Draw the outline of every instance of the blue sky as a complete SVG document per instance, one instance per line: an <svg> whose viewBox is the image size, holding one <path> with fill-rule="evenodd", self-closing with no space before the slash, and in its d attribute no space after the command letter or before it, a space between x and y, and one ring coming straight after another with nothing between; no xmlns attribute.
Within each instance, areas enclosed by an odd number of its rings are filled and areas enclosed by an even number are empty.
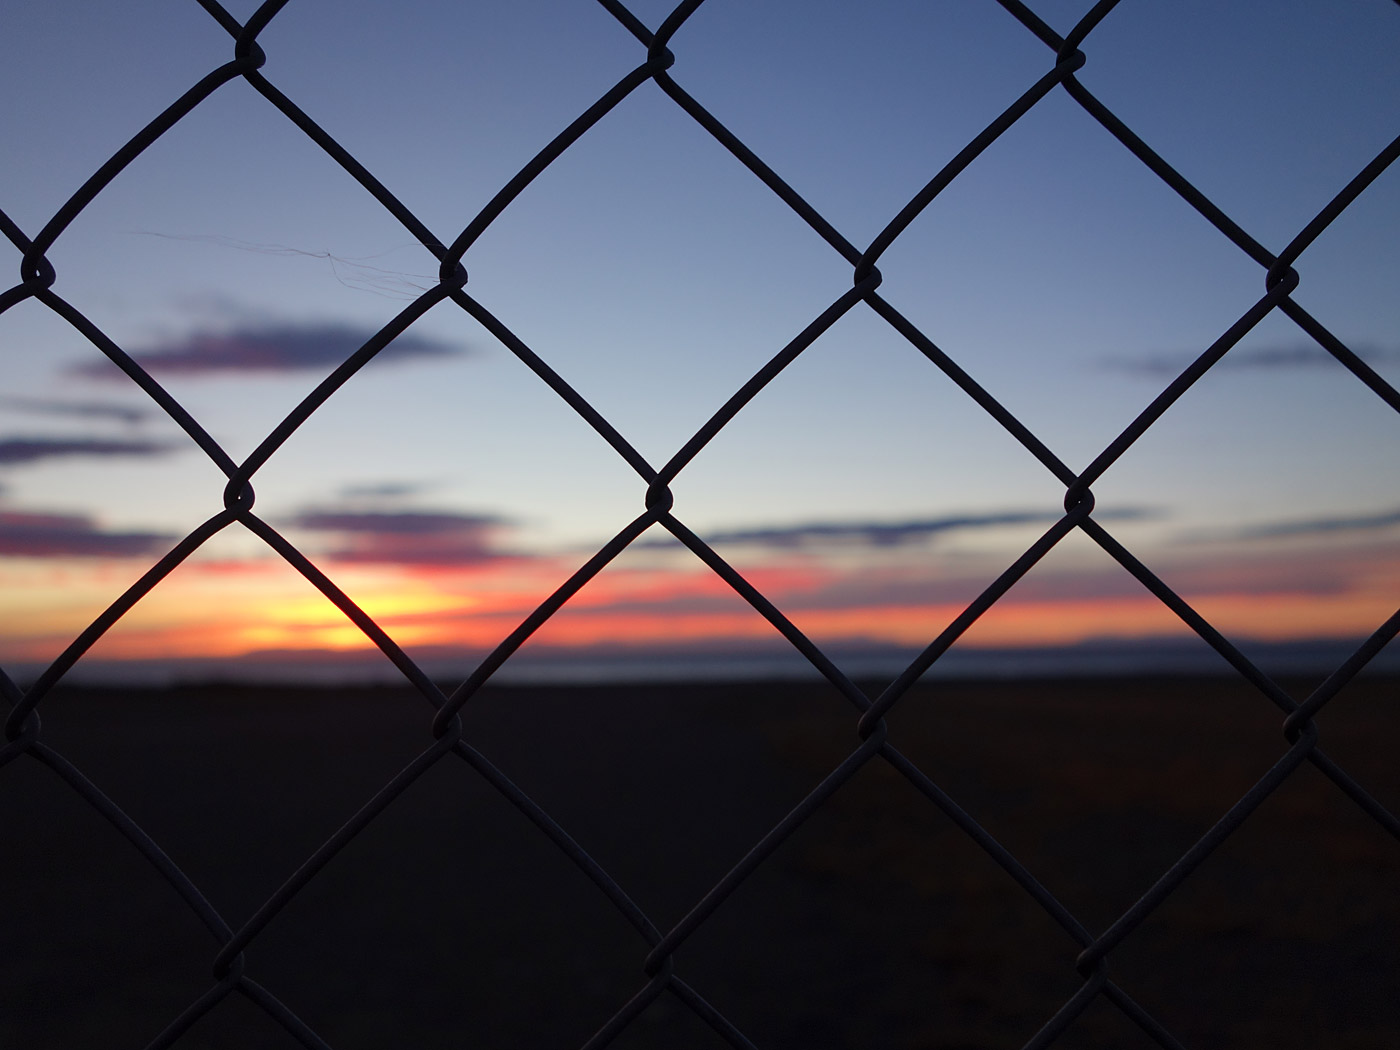
<svg viewBox="0 0 1400 1050"><path fill-rule="evenodd" d="M467 251L468 289L659 467L741 383L851 285L851 267L652 83L644 83L529 186ZM436 280L436 260L362 189L246 83L230 82L145 152L85 209L49 252L60 293L152 372L239 460L342 358ZM881 293L1076 470L1084 468L1160 389L1264 294L1264 274L1057 88L968 167L885 252ZM899 580L968 599L1047 526L1064 487L872 311L858 305L766 388L675 481L676 515L744 567L822 569L814 608L861 579L869 609ZM257 475L258 512L330 567L421 565L424 541L458 568L529 566L537 596L640 511L644 487L629 467L483 327L449 303L437 306L336 395ZM1211 594L1249 568L1230 594L1354 595L1348 619L1321 599L1289 620L1293 633L1356 633L1393 612L1400 419L1283 316L1266 317L1094 486L1104 525L1184 592ZM1053 53L995 2L747 4L709 0L674 35L672 76L860 248L865 246L941 166L1053 65ZM1385 0L1151 4L1123 0L1086 39L1080 82L1265 247L1276 253L1400 131L1400 7ZM549 139L646 56L603 5L583 0L389 5L292 0L263 31L264 75L331 133L447 243ZM171 543L220 507L223 476L74 330L32 300L0 315L0 513L9 513L0 605L11 624L44 607L54 626L24 652L51 652L152 561L121 552ZM88 6L56 0L11 14L0 65L5 153L0 208L31 237L98 166L165 105L232 54L232 40L196 2ZM1301 256L1295 300L1392 382L1400 381L1400 173L1390 169ZM1039 569L1050 592L1116 594L1122 573L1076 534ZM270 557L258 539L229 529L197 557L226 566ZM629 571L689 573L695 566L652 543L623 555ZM1040 1L1029 6L1063 35L1090 5ZM637 2L632 12L655 29L668 6ZM901 640L937 632L940 611ZM1253 612L1225 613L1248 635Z"/></svg>

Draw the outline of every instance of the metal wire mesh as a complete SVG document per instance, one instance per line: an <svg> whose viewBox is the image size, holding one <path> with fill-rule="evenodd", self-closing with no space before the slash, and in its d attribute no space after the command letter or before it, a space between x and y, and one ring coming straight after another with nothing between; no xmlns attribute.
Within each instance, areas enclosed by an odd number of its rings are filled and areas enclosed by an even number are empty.
<svg viewBox="0 0 1400 1050"><path fill-rule="evenodd" d="M1400 393L1291 297L1300 280L1294 265L1320 234L1400 155L1400 137L1374 158L1279 253L1270 252L1193 185L1076 79L1095 29L1117 2L1102 0L1063 38L1019 0L1000 0L1001 6L1047 49L1047 71L927 182L864 250L851 242L673 78L672 39L703 0L685 0L653 31L617 0L598 0L639 44L640 62L538 152L453 239L439 238L367 169L267 78L259 35L287 2L268 0L242 25L214 0L198 1L233 41L233 58L207 74L104 163L37 232L26 231L0 212L0 230L23 254L20 283L0 295L0 313L30 298L46 306L125 372L228 477L223 506L155 563L25 689L0 674L9 710L0 764L26 760L48 768L119 830L183 900L215 939L210 987L151 1040L150 1047L169 1047L224 999L235 994L249 1000L308 1048L328 1045L246 965L244 951L352 840L436 764L459 759L517 809L594 884L643 941L640 985L584 1046L606 1047L659 997L672 996L735 1048L754 1044L689 982L675 954L776 850L864 766L882 763L898 773L991 858L1078 946L1079 988L1024 1045L1048 1046L1096 1000L1109 1002L1163 1048L1182 1044L1109 975L1108 957L1170 897L1179 885L1303 765L1312 765L1392 837L1400 838L1400 821L1323 750L1316 717L1400 630L1400 611L1388 619L1309 696L1292 697L1095 520L1092 486L1180 397L1268 315L1282 313L1393 410L1400 411ZM435 711L420 754L379 790L241 925L228 921L152 838L77 767L45 742L39 713L46 697L104 633L212 536L235 525L260 538L313 585L379 648ZM953 644L1047 553L1075 530L1087 536L1231 665L1258 696L1281 712L1283 741L1273 767L1106 929L1092 932L933 778L902 753L885 718ZM649 527L665 528L774 627L851 704L854 738L848 754L669 930L657 926L612 875L468 739L462 710L526 640ZM521 622L455 690L446 694L334 581L254 510L254 477L304 422L391 341L444 300L475 318L606 441L639 477L645 508ZM879 695L868 695L770 600L672 512L671 482L759 391L846 314L869 309L953 382L1065 486L1064 514L971 603ZM440 261L438 280L331 373L239 463L141 366L58 291L60 280L47 255L71 224L139 154L182 120L198 120L201 103L240 77L336 162ZM626 97L652 82L675 104L678 118L693 120L825 241L852 268L852 285L767 362L664 465L655 466L470 291L463 256L527 186ZM1062 92L1263 271L1264 292L1082 471L1074 471L881 294L880 259L906 228L1003 133L1054 92Z"/></svg>

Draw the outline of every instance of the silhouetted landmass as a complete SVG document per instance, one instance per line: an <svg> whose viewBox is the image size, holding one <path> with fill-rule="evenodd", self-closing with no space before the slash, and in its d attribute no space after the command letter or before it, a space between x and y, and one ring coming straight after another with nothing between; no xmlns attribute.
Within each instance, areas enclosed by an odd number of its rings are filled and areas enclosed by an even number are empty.
<svg viewBox="0 0 1400 1050"><path fill-rule="evenodd" d="M337 1048L578 1047L643 985L647 944L595 886L472 768L449 754L355 839L248 947L247 970ZM1077 944L949 819L877 757L823 806L680 947L675 971L763 1049L1021 1047L1078 988ZM889 739L1014 854L1094 933L1111 924L1286 752L1280 711L1238 679L1165 677L930 682L915 689L889 715ZM489 688L463 711L466 739L567 828L663 931L674 925L754 844L857 746L856 713L830 686L808 683ZM1109 975L1190 1048L1395 1047L1400 1037L1400 843L1307 763L1109 957ZM208 686L153 690L69 688L45 700L43 741L73 762L155 838L235 928L378 788L431 744L431 707L408 690ZM142 1047L210 986L216 941L138 853L48 768L25 756L1 770L0 1046ZM1352 683L1318 716L1322 748L1393 811L1400 809L1400 679L1379 676ZM235 993L177 1043L182 1048L296 1047L298 1043ZM723 1042L673 997L663 995L613 1045L623 1049L721 1047ZM1100 998L1055 1046L1144 1048L1155 1044ZM1299 697L1315 683L1285 683Z"/></svg>

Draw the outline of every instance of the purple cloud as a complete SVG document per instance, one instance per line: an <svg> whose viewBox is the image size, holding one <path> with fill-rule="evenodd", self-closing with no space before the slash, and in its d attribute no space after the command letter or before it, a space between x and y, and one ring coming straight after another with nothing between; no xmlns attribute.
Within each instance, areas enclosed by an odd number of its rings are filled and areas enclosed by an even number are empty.
<svg viewBox="0 0 1400 1050"><path fill-rule="evenodd" d="M375 334L375 329L344 324L288 323L280 324L246 325L225 331L195 331L182 338L159 345L130 352L133 359L153 372L194 376L225 373L261 374L330 369L341 363ZM447 357L461 352L458 347L407 332L396 338L380 355L390 359ZM118 373L105 361L78 366L77 373L94 378L114 378Z"/></svg>
<svg viewBox="0 0 1400 1050"><path fill-rule="evenodd" d="M1336 363L1334 358L1317 344L1302 344L1233 348L1213 368L1227 370L1271 370L1324 367ZM1196 358L1188 354L1157 355L1137 361L1122 360L1111 362L1109 367L1141 375L1176 377ZM1400 349L1358 345L1350 347L1356 355L1373 366L1400 361Z"/></svg>
<svg viewBox="0 0 1400 1050"><path fill-rule="evenodd" d="M0 407L34 414L68 416L86 419L108 419L134 425L149 419L155 413L145 408L108 401L70 401L61 399L20 396L0 396Z"/></svg>
<svg viewBox="0 0 1400 1050"><path fill-rule="evenodd" d="M1042 511L1010 511L992 513L952 515L938 518L918 519L899 522L817 522L786 526L756 527L703 533L702 538L713 544L751 544L779 550L791 550L823 545L838 544L876 548L889 548L922 541L938 534L961 530L1024 525L1050 525L1062 516L1058 513ZM1155 512L1142 508L1117 508L1096 512L1095 517L1100 520L1139 520L1155 516ZM674 539L667 538L638 544L647 547L672 547L677 543Z"/></svg>
<svg viewBox="0 0 1400 1050"><path fill-rule="evenodd" d="M497 541L510 522L496 516L443 512L413 511L330 511L306 511L288 523L298 529L335 534L340 541L327 552L327 557L344 562L436 566L468 566L521 557L498 548Z"/></svg>
<svg viewBox="0 0 1400 1050"><path fill-rule="evenodd" d="M918 541L939 533L969 528L1043 523L1048 524L1059 516L1040 512L1009 512L997 514L951 516L942 518L892 522L809 523L792 526L752 528L715 532L704 537L712 543L741 543L788 549L828 543L844 543L875 547L891 547Z"/></svg>
<svg viewBox="0 0 1400 1050"><path fill-rule="evenodd" d="M422 494L429 486L423 483L411 482L387 481L381 482L358 484L347 486L341 490L341 495L347 499L392 500Z"/></svg>
<svg viewBox="0 0 1400 1050"><path fill-rule="evenodd" d="M0 556L40 558L73 557L127 557L164 553L172 538L168 535L138 532L108 532L98 529L90 517L82 515L49 514L0 511Z"/></svg>
<svg viewBox="0 0 1400 1050"><path fill-rule="evenodd" d="M1234 539L1259 539L1322 535L1344 532L1372 532L1390 529L1400 525L1400 508L1381 512L1273 523L1240 530L1229 535Z"/></svg>
<svg viewBox="0 0 1400 1050"><path fill-rule="evenodd" d="M166 454L174 450L177 446L149 441L126 441L101 438L53 438L37 437L14 437L0 439L0 466L24 464L46 459L91 456L153 456Z"/></svg>

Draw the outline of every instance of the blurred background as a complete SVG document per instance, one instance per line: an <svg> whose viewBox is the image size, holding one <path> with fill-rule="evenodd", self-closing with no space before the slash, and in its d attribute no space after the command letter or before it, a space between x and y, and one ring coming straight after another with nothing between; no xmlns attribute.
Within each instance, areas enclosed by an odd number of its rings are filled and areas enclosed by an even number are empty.
<svg viewBox="0 0 1400 1050"><path fill-rule="evenodd" d="M642 508L645 482L501 342L451 303L433 308L320 409L256 475L257 507L419 660L462 673ZM675 479L675 513L819 642L851 651L918 650L1061 514L1064 485L872 310L858 304L770 383ZM465 254L470 294L558 372L658 469L757 370L851 286L851 267L650 81L635 90L525 189ZM437 261L352 179L244 81L235 79L161 137L88 206L54 243L55 289L149 370L238 461L334 367L436 281ZM1081 470L1181 371L1263 295L1265 274L1057 88L1029 111L932 202L880 260L884 296L1075 471ZM1344 653L1392 613L1397 575L1397 415L1278 311L1258 324L1094 485L1097 520L1238 644L1267 664L1283 643L1334 640ZM944 164L1053 65L1053 52L996 3L747 5L709 2L676 32L671 76L862 249ZM448 244L535 153L646 56L644 49L601 4L546 0L497 5L298 2L282 10L258 39L270 58L262 70ZM1379 0L1338 3L1120 4L1089 36L1080 81L1265 248L1278 253L1394 136L1400 109L1400 10ZM163 552L222 506L221 471L82 335L31 299L0 315L0 662L41 667ZM135 131L232 52L230 36L195 2L98 8L55 1L13 14L0 65L0 132L9 143L1 207L29 236ZM224 675L344 666L342 654L368 654L353 673L394 673L363 636L262 542L236 525L213 538L105 636L82 667L135 674L142 661L213 661ZM538 633L521 660L606 661L605 676L631 661L785 653L777 634L693 556L653 528ZM1182 626L1101 550L1075 532L972 629L959 652L1183 638ZM1385 172L1299 259L1297 301L1392 383L1399 377L1400 180ZM1064 34L1090 5L1058 0L1036 12ZM657 26L667 6L642 2L636 16Z"/></svg>

